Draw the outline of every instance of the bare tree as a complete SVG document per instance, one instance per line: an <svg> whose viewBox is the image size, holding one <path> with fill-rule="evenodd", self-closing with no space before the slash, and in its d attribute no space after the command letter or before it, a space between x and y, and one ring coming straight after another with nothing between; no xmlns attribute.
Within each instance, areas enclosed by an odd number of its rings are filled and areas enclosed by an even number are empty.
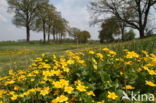
<svg viewBox="0 0 156 103"><path fill-rule="evenodd" d="M96 13L96 16L100 16L107 13L110 15L116 16L116 17L124 23L128 24L126 25L128 26L138 30L140 35L140 38L144 38L145 36L145 30L147 25L149 13L150 13L151 7L152 9L154 5L155 7L156 1L156 0L99 0L91 2L90 8L94 14L95 15Z"/></svg>

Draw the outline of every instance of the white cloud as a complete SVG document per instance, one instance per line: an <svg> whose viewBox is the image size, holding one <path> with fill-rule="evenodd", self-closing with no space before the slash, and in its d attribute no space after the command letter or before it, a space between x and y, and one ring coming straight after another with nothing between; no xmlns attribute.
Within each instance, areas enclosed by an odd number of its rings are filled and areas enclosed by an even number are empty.
<svg viewBox="0 0 156 103"><path fill-rule="evenodd" d="M7 19L7 6L8 8L6 0L0 0L0 6L1 4L0 9L0 22L6 22L7 21L6 17Z"/></svg>
<svg viewBox="0 0 156 103"><path fill-rule="evenodd" d="M0 0L0 4L2 8L2 6L7 6L7 2L6 1L8 0Z"/></svg>
<svg viewBox="0 0 156 103"><path fill-rule="evenodd" d="M65 17L69 22L71 26L79 28L83 30L87 30L91 33L92 37L92 39L97 39L98 35L97 37L98 33L98 28L96 27L90 27L89 21L90 22L91 22L90 15L89 16L89 11L87 10L87 6L91 0L64 0L60 1L60 2L56 4L57 9L62 12L63 17Z"/></svg>

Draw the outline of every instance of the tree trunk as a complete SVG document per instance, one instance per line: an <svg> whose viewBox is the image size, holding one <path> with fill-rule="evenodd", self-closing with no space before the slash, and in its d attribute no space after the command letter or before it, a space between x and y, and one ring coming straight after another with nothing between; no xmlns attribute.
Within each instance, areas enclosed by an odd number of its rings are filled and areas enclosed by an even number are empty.
<svg viewBox="0 0 156 103"><path fill-rule="evenodd" d="M50 41L50 29L51 27L49 25L48 36L48 44Z"/></svg>
<svg viewBox="0 0 156 103"><path fill-rule="evenodd" d="M53 34L53 40L55 40L55 34Z"/></svg>
<svg viewBox="0 0 156 103"><path fill-rule="evenodd" d="M53 39L55 42L56 37L55 39L55 31L53 27Z"/></svg>
<svg viewBox="0 0 156 103"><path fill-rule="evenodd" d="M50 33L48 33L48 42L50 42Z"/></svg>
<svg viewBox="0 0 156 103"><path fill-rule="evenodd" d="M26 41L29 42L30 40L30 30L29 26L26 26Z"/></svg>
<svg viewBox="0 0 156 103"><path fill-rule="evenodd" d="M139 30L140 38L144 38L145 37L144 33L145 35L144 29L142 28L140 29Z"/></svg>
<svg viewBox="0 0 156 103"><path fill-rule="evenodd" d="M121 28L121 32L122 40L123 42L124 40L125 28L122 24Z"/></svg>
<svg viewBox="0 0 156 103"><path fill-rule="evenodd" d="M46 43L46 34L45 27L45 23L43 21L43 43Z"/></svg>

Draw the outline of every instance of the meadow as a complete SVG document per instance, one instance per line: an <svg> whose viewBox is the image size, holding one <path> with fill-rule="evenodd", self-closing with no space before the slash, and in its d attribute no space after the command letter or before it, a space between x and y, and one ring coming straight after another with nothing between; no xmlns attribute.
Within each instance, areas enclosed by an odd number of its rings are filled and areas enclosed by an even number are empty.
<svg viewBox="0 0 156 103"><path fill-rule="evenodd" d="M63 53L67 50L79 51L81 49L93 48L93 49L97 48L101 48L106 47L110 48L114 50L120 51L123 49L136 50L134 51L146 50L150 52L154 52L155 48L155 43L156 37L150 37L152 38L148 38L140 40L135 40L122 43L122 42L113 43L105 44L96 43L80 44L69 43L63 44L45 44L47 45L40 43L32 43L14 42L0 42L0 70L2 71L6 71L9 69L23 69L27 68L30 64L32 64L34 59L42 54L42 53L47 54L65 54Z"/></svg>
<svg viewBox="0 0 156 103"><path fill-rule="evenodd" d="M147 94L152 93L155 95L156 79L155 77L156 73L156 36L145 38L145 39L114 43L106 44L91 43L87 44L44 44L32 43L4 42L0 42L0 65L1 69L0 86L0 103L55 103L65 103L63 102L72 103L121 103L121 99L123 94L124 90L129 96L132 90L135 94L139 92L143 94ZM140 103L148 103L148 101L139 98ZM130 103L132 102L126 101L122 101L124 103ZM154 102L155 98L151 100Z"/></svg>

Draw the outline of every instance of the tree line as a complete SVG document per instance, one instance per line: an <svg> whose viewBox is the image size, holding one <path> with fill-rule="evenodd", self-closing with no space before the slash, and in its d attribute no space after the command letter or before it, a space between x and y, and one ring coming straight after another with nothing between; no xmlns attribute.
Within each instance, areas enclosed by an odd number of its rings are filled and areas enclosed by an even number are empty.
<svg viewBox="0 0 156 103"><path fill-rule="evenodd" d="M155 28L151 25L151 17L155 15L156 14L152 12L155 12L156 0L96 0L92 2L91 2L89 6L90 10L93 14L94 19L95 17L94 24L101 22L102 22L101 28L103 29L100 32L99 37L101 42L107 41L111 41L113 39L114 35L118 35L121 34L122 41L123 40L125 40L129 38L131 39L134 34L133 30L138 30L140 38L144 38L151 34L152 34L152 30ZM129 30L128 32L124 32L127 30Z"/></svg>
<svg viewBox="0 0 156 103"><path fill-rule="evenodd" d="M60 12L58 12L56 8L51 4L49 4L49 0L7 0L9 5L9 9L11 9L14 13L13 24L14 24L18 27L25 27L26 31L26 41L29 42L30 40L30 31L43 32L43 43L51 42L50 41L51 34L52 36L54 41L61 41L66 35L67 34L72 37L74 38L75 42L82 43L86 43L87 41L90 37L91 36L89 32L87 31L82 31L78 29L80 31L74 32L73 33L73 28L68 25L68 21L63 18ZM73 36L74 35L76 36Z"/></svg>

